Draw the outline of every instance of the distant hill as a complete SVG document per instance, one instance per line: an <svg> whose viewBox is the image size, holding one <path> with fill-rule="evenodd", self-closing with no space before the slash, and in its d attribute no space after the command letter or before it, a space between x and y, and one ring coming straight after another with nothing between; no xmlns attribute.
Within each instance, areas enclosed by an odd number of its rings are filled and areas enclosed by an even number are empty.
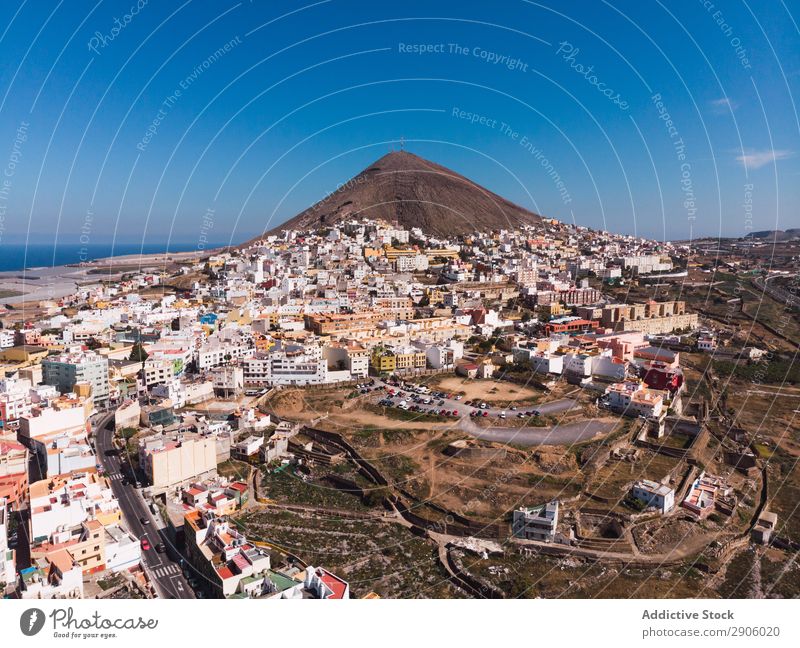
<svg viewBox="0 0 800 648"><path fill-rule="evenodd" d="M791 228L793 229L781 230L767 230L748 233L744 238L759 239L767 239L779 241L785 241L800 237L800 228Z"/></svg>
<svg viewBox="0 0 800 648"><path fill-rule="evenodd" d="M408 229L417 227L430 235L450 236L540 223L541 217L505 199L452 170L408 152L396 151L385 155L347 182L338 190L275 229L271 233L287 229L306 230L328 226L353 217L380 218Z"/></svg>

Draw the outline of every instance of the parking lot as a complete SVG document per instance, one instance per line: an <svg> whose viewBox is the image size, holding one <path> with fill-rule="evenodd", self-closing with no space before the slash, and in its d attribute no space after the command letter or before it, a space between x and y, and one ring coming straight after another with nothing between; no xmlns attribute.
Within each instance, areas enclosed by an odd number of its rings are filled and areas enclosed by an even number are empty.
<svg viewBox="0 0 800 648"><path fill-rule="evenodd" d="M464 400L461 395L430 389L423 385L395 380L385 381L375 379L361 386L360 393L365 394L374 391L383 392L378 404L387 407L394 407L402 410L447 418L459 418L467 416L474 418L519 419L528 419L565 412L580 405L575 399L563 398L550 402L524 408L519 408L513 404L508 407L502 407L478 400Z"/></svg>

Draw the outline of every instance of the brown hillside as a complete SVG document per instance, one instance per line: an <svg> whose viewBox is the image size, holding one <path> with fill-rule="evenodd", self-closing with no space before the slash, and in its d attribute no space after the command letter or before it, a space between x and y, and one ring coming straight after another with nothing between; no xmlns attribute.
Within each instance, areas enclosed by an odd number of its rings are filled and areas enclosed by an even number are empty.
<svg viewBox="0 0 800 648"><path fill-rule="evenodd" d="M309 230L327 226L352 217L380 218L408 229L418 227L430 235L455 235L513 227L525 224L536 224L541 221L539 216L495 194L456 172L406 151L397 151L385 155L346 183L341 188L272 231L276 232L287 229Z"/></svg>

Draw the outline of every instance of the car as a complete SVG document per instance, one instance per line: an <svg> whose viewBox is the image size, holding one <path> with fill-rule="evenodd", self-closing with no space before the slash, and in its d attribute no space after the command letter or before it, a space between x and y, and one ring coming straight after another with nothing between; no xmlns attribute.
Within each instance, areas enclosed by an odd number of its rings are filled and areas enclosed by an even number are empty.
<svg viewBox="0 0 800 648"><path fill-rule="evenodd" d="M147 538L142 538L141 541L141 548L146 551L151 549L151 546Z"/></svg>
<svg viewBox="0 0 800 648"><path fill-rule="evenodd" d="M488 416L488 412L484 410L482 414L483 417L487 417Z"/></svg>
<svg viewBox="0 0 800 648"><path fill-rule="evenodd" d="M454 400L459 401L464 397L461 395L456 395L454 398Z"/></svg>
<svg viewBox="0 0 800 648"><path fill-rule="evenodd" d="M541 412L538 410L533 410L532 414L534 415L532 416L540 416Z"/></svg>
<svg viewBox="0 0 800 648"><path fill-rule="evenodd" d="M162 554L166 552L166 546L161 542L156 545L156 550L158 553L162 553Z"/></svg>
<svg viewBox="0 0 800 648"><path fill-rule="evenodd" d="M150 522L149 518L142 516L140 519L141 524L145 525L149 525L150 523Z"/></svg>
<svg viewBox="0 0 800 648"><path fill-rule="evenodd" d="M529 416L533 416L533 412L529 410L525 412L525 415L531 417Z"/></svg>
<svg viewBox="0 0 800 648"><path fill-rule="evenodd" d="M438 407L439 405L440 407L444 405L445 404L444 400L440 400L438 403Z"/></svg>
<svg viewBox="0 0 800 648"><path fill-rule="evenodd" d="M453 416L458 416L459 414L460 413L456 410L453 410L452 413Z"/></svg>
<svg viewBox="0 0 800 648"><path fill-rule="evenodd" d="M501 419L505 419L506 417L506 413L505 411L501 411L499 415L499 416Z"/></svg>
<svg viewBox="0 0 800 648"><path fill-rule="evenodd" d="M526 415L522 412L519 412L517 415L518 418L524 418L525 416Z"/></svg>
<svg viewBox="0 0 800 648"><path fill-rule="evenodd" d="M512 411L517 411L518 408L515 406L511 406L510 409Z"/></svg>

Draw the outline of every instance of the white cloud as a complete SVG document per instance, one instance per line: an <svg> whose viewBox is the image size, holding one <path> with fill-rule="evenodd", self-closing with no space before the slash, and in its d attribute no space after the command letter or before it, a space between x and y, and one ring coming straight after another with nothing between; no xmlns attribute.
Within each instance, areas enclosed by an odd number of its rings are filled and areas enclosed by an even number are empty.
<svg viewBox="0 0 800 648"><path fill-rule="evenodd" d="M722 98L711 101L711 105L714 112L721 114L730 111L734 111L739 105L738 103L727 97Z"/></svg>
<svg viewBox="0 0 800 648"><path fill-rule="evenodd" d="M737 156L736 160L743 164L748 169L757 169L774 162L790 158L795 154L791 151L774 149L776 150L750 151L742 155Z"/></svg>

